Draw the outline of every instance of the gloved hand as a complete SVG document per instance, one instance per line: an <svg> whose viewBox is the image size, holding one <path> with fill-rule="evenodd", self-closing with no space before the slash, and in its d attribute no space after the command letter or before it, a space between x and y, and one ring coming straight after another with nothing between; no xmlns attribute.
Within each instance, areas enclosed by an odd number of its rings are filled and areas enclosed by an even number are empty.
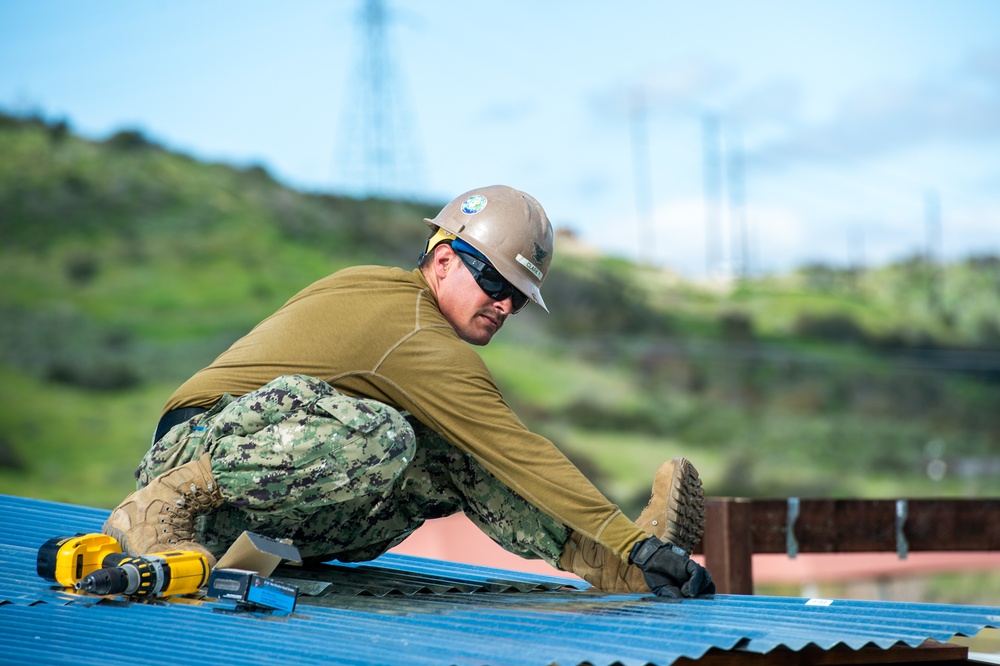
<svg viewBox="0 0 1000 666"><path fill-rule="evenodd" d="M715 586L707 569L690 559L684 551L653 536L634 545L628 560L640 569L647 584L652 592L658 596L675 598L715 594Z"/></svg>

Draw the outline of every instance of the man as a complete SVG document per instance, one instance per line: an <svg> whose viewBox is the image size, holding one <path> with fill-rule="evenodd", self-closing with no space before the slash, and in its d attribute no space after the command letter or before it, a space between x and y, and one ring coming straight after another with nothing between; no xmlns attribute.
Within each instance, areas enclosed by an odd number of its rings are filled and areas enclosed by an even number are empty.
<svg viewBox="0 0 1000 666"><path fill-rule="evenodd" d="M167 402L151 448L137 470L138 489L113 511L104 528L131 554L181 548L203 551L213 564L243 530L292 540L307 560L369 561L399 543L426 520L462 511L505 549L576 573L600 589L691 596L715 591L708 572L687 557L702 535L703 491L695 469L683 458L666 463L657 475L651 501L636 525L602 495L548 440L527 430L507 406L479 355L469 345L486 345L508 319L532 300L547 311L540 289L553 255L553 230L543 209L533 197L503 185L470 190L445 206L434 220L425 220L432 230L416 270L367 266L342 270L306 288L178 389Z"/></svg>

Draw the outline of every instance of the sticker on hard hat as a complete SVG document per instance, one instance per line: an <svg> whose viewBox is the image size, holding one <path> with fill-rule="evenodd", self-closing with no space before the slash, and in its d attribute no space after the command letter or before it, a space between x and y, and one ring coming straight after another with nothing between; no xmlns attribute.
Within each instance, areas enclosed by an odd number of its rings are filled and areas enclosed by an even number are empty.
<svg viewBox="0 0 1000 666"><path fill-rule="evenodd" d="M461 209L463 213L471 215L479 212L487 205L487 198L482 195L473 195L466 199L462 204Z"/></svg>
<svg viewBox="0 0 1000 666"><path fill-rule="evenodd" d="M532 263L529 260L519 253L516 256L516 260L523 265L540 281L543 279L544 274Z"/></svg>
<svg viewBox="0 0 1000 666"><path fill-rule="evenodd" d="M537 263L541 263L545 258L549 254L535 241L534 246L535 253L534 251L533 260Z"/></svg>

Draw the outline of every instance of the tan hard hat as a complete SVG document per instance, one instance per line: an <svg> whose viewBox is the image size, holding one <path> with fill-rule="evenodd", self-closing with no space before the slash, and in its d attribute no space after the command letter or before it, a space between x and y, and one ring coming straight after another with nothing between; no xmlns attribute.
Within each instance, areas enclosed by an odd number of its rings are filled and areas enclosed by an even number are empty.
<svg viewBox="0 0 1000 666"><path fill-rule="evenodd" d="M433 231L443 231L459 237L484 255L497 270L514 286L548 312L540 292L541 285L548 271L553 255L553 229L543 208L532 196L508 186L496 185L475 189L458 196L444 207L434 219L424 219ZM430 251L445 236L433 233L425 251Z"/></svg>

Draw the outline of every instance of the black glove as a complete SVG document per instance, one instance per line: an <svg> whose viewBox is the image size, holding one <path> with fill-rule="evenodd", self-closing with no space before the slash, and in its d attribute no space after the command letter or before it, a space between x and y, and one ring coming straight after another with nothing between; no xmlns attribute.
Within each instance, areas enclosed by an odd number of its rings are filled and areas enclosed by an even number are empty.
<svg viewBox="0 0 1000 666"><path fill-rule="evenodd" d="M685 552L669 543L662 542L655 536L634 544L628 560L642 571L645 580L651 591L658 596L675 598L715 594L715 587L708 570L689 558Z"/></svg>

